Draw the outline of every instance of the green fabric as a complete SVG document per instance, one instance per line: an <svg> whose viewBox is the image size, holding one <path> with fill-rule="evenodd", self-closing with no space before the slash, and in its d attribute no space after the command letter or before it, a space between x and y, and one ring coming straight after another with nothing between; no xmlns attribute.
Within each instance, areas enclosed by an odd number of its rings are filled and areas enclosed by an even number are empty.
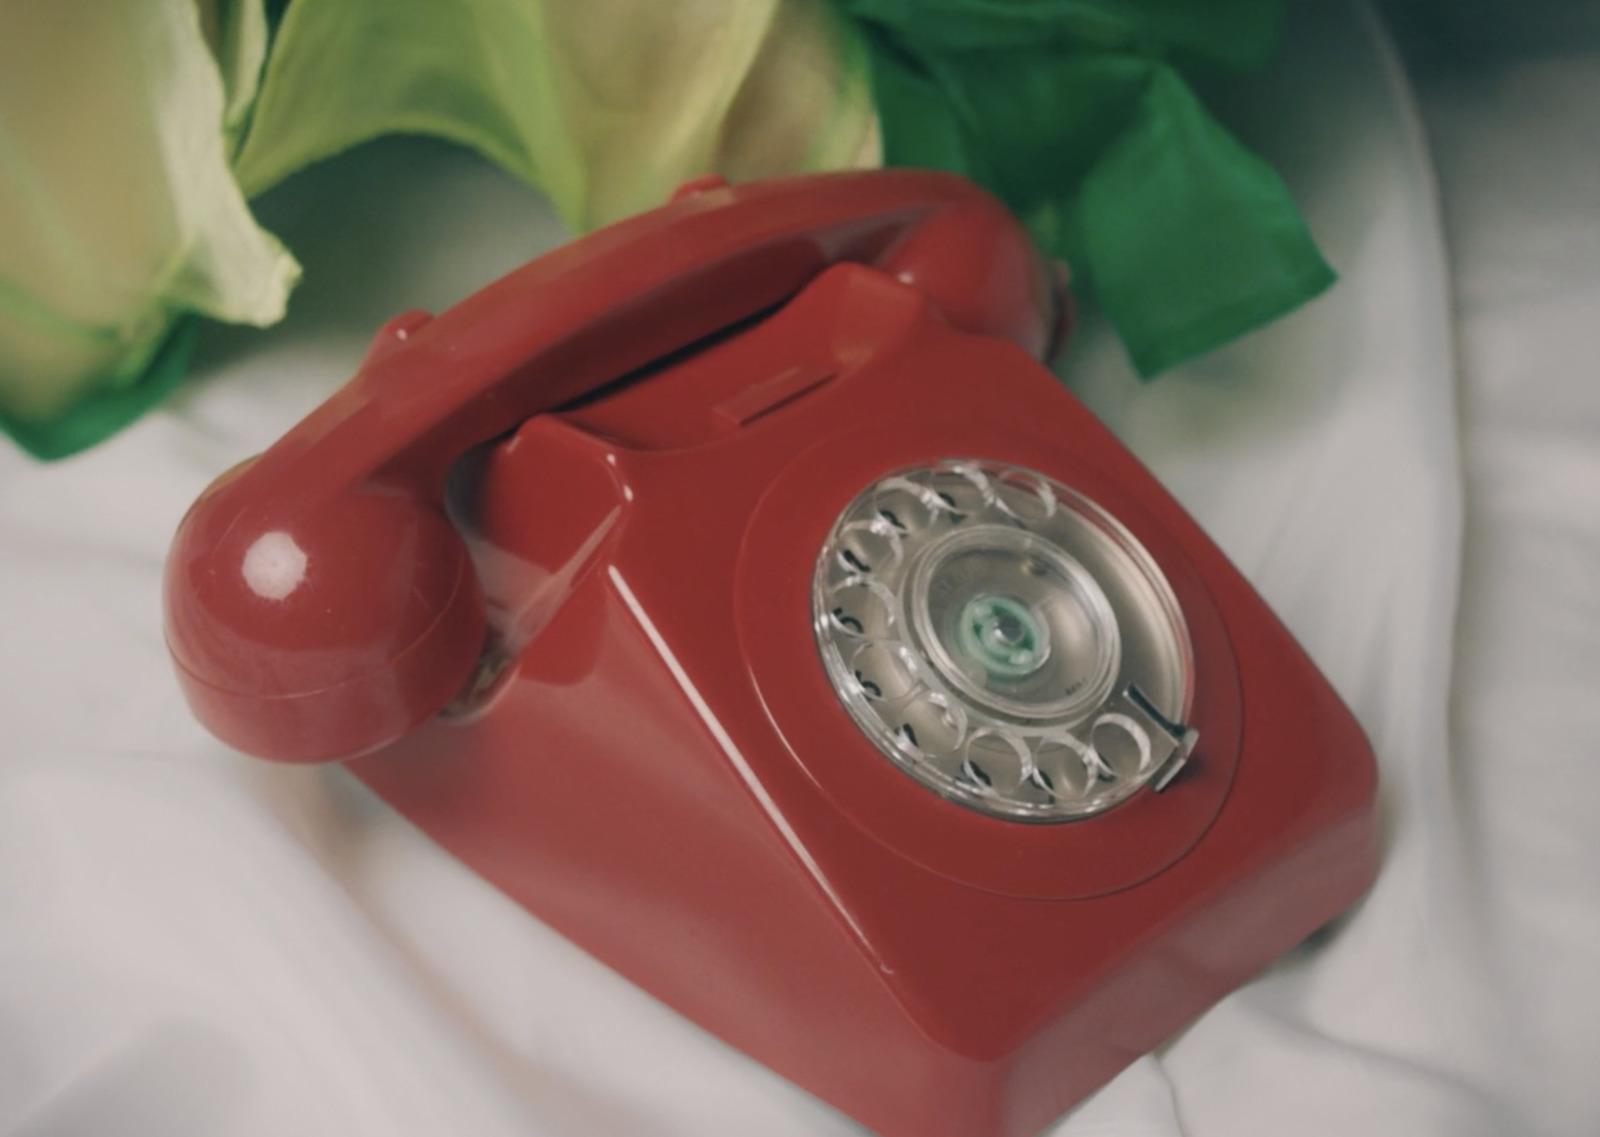
<svg viewBox="0 0 1600 1137"><path fill-rule="evenodd" d="M1101 49L1134 50L1143 53L1174 51L1191 59L1236 68L1256 68L1268 62L1276 46L1282 17L1282 0L843 0L844 6L857 19L917 39L927 51Z"/></svg>
<svg viewBox="0 0 1600 1137"><path fill-rule="evenodd" d="M0 416L0 427L32 456L45 460L63 459L104 441L164 400L181 382L186 375L201 321L191 315L179 317L156 347L149 360L138 368L134 380L124 385L111 385L85 396L66 413L40 423Z"/></svg>
<svg viewBox="0 0 1600 1137"><path fill-rule="evenodd" d="M1099 301L1121 333L1139 372L1149 376L1211 349L1280 316L1326 289L1334 280L1275 173L1217 126L1170 67L1155 72L1141 99L1139 113L1084 177L1078 208L1083 262L1089 267Z"/></svg>
<svg viewBox="0 0 1600 1137"><path fill-rule="evenodd" d="M1147 378L1285 314L1326 289L1334 280L1279 176L1218 126L1196 99L1177 66L1254 67L1271 57L1281 19L1277 0L896 0L837 0L868 32L886 164L939 168L966 175L993 191L1023 217L1045 250L1070 262L1076 289L1091 293L1121 337L1136 368Z"/></svg>

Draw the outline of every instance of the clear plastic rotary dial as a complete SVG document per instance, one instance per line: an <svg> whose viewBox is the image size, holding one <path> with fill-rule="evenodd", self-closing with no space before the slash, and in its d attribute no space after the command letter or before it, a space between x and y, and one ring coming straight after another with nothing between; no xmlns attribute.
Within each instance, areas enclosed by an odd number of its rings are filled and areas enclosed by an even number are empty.
<svg viewBox="0 0 1600 1137"><path fill-rule="evenodd" d="M839 517L820 552L813 585L814 626L824 665L841 702L878 749L912 777L942 795L993 817L1060 822L1103 812L1148 785L1161 790L1187 758L1197 736L1185 723L1192 689L1192 649L1178 601L1152 558L1124 527L1093 502L1058 482L1029 470L982 461L951 460L886 476L856 497Z"/></svg>

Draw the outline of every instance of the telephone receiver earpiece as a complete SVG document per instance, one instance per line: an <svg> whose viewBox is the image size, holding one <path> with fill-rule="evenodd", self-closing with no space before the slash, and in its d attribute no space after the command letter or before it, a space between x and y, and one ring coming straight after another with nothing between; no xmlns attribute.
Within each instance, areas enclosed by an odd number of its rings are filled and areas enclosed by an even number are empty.
<svg viewBox="0 0 1600 1137"><path fill-rule="evenodd" d="M999 203L957 177L918 171L879 171L784 179L737 186L695 184L665 207L586 236L528 264L432 319L410 312L387 324L353 379L261 456L218 478L182 521L166 568L166 634L186 695L204 725L240 750L289 762L350 758L390 743L442 709L468 679L487 634L484 602L464 543L444 514L446 472L465 451L672 353L786 301L827 266L844 260L869 265L919 289L953 327L1007 339L1040 356L1064 335L1064 296L1016 221Z"/></svg>

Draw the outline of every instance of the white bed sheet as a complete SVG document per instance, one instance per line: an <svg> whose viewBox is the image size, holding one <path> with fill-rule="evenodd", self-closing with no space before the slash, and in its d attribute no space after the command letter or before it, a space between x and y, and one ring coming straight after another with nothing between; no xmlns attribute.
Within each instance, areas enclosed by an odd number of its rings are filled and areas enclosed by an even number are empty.
<svg viewBox="0 0 1600 1137"><path fill-rule="evenodd" d="M1600 684L1600 4L1538 2L1521 15L1507 11L1485 25L1470 54L1418 74L1440 173L1456 291L1467 505L1452 710L1454 783L1479 903L1499 1021L1495 1060L1519 1133L1600 1134Z"/></svg>
<svg viewBox="0 0 1600 1137"><path fill-rule="evenodd" d="M1378 886L1332 934L1284 961L1058 1124L1058 1135L1222 1136L1600 1133L1600 986L1592 967L1600 951L1600 772L1592 760L1600 678L1600 387L1593 378L1600 292L1600 38L1500 74L1427 75L1423 91L1435 162L1387 41L1362 8L1330 2L1297 6L1287 59L1261 87L1223 92L1233 123L1282 167L1344 281L1302 314L1149 387L1136 382L1093 319L1067 361L1069 380L1208 527L1296 632L1368 728L1382 763L1386 853ZM177 518L213 475L268 443L349 375L375 326L403 307L441 308L562 237L544 205L481 163L432 144L390 141L328 164L272 195L265 218L307 262L307 281L286 324L270 333L216 332L203 343L198 380L171 406L90 455L48 468L0 450L0 1133L157 1135L844 1135L859 1128L622 982L451 861L337 769L279 769L233 755L191 723L167 668L158 610L160 565ZM1451 256L1441 238L1434 168L1442 173Z"/></svg>

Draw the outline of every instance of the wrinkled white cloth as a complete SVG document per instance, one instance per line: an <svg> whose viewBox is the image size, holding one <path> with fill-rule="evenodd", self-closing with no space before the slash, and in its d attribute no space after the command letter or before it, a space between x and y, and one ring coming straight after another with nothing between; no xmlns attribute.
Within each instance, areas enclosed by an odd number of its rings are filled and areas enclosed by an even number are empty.
<svg viewBox="0 0 1600 1137"><path fill-rule="evenodd" d="M1600 762L1600 375L1600 33L1513 44L1510 59L1420 70L1421 118L1396 54L1365 9L1332 1L1296 7L1285 61L1271 74L1213 92L1229 121L1285 171L1342 283L1292 319L1149 386L1135 381L1107 333L1091 319L1064 367L1068 380L1195 513L1298 635L1368 729L1382 764L1385 849L1378 885L1330 934L1278 964L1057 1124L1057 1137L1393 1137L1600 1133ZM388 141L315 169L271 195L264 220L305 260L308 278L285 325L268 333L216 331L203 342L198 379L172 405L91 454L47 468L0 450L0 1135L183 1137L518 1135L827 1137L861 1130L616 977L435 849L339 770L278 768L233 755L193 724L171 677L160 632L159 568L178 517L214 475L270 442L352 372L373 329L400 309L443 307L562 238L547 207L476 160L431 144Z"/></svg>

